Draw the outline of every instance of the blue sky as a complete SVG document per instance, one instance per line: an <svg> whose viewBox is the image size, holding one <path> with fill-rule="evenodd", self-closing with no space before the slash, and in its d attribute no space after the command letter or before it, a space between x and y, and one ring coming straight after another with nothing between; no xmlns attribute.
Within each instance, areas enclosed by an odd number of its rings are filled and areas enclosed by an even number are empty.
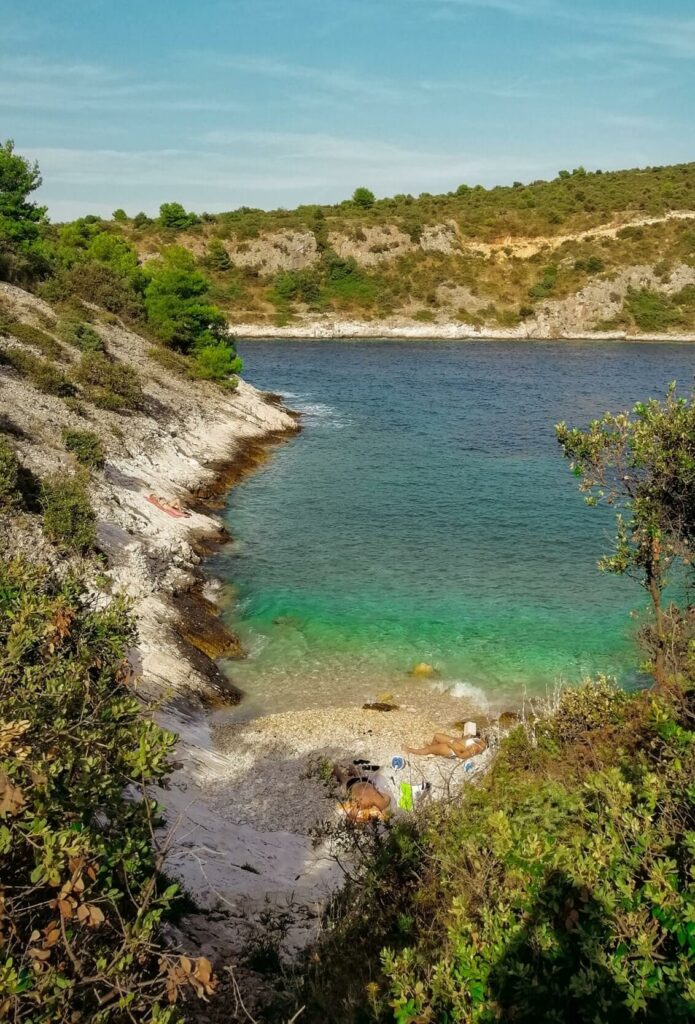
<svg viewBox="0 0 695 1024"><path fill-rule="evenodd" d="M19 150L39 159L45 182L40 194L55 220L124 207L129 213L154 212L162 201L177 200L198 211L217 211L247 205L269 208L339 200L364 183L380 195L446 191L463 182L489 185L552 176L562 167L614 168L695 160L695 2L687 0L251 0L0 0L0 138L13 137Z"/></svg>

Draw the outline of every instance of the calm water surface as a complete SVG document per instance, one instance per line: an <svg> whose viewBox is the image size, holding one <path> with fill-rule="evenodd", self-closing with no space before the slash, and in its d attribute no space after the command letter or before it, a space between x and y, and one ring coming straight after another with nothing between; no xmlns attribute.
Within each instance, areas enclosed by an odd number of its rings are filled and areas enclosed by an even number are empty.
<svg viewBox="0 0 695 1024"><path fill-rule="evenodd" d="M664 392L670 379L690 383L695 361L692 347L667 344L512 342L249 342L241 346L249 381L285 395L288 406L303 412L303 434L277 449L266 466L232 491L225 514L235 541L215 557L213 570L231 583L233 597L226 617L251 651L247 661L229 665L230 675L247 694L239 715L361 701L388 692L401 700L435 707L438 701L478 696L498 705L517 701L522 691L541 693L558 679L575 680L595 671L611 672L629 686L637 681L638 656L633 641L643 594L635 584L599 574L595 562L609 546L614 527L610 512L586 508L554 439L553 425L561 419L580 425L597 415ZM410 681L407 670L424 660L438 669L437 681Z"/></svg>

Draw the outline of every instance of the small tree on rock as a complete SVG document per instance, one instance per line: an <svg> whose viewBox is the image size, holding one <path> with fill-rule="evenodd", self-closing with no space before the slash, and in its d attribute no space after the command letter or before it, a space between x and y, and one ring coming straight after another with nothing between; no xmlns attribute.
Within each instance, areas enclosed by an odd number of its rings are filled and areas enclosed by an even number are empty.
<svg viewBox="0 0 695 1024"><path fill-rule="evenodd" d="M567 427L563 422L556 427L557 438L577 477L589 505L609 504L617 509L617 534L614 551L599 562L601 570L635 577L649 594L654 612L654 625L648 636L654 655L653 671L658 687L666 685L669 616L663 605L663 594L668 572L675 562L692 565L695 536L695 403L692 396L688 399L677 397L672 383L663 402L654 399L635 405L633 412L607 413L584 429Z"/></svg>

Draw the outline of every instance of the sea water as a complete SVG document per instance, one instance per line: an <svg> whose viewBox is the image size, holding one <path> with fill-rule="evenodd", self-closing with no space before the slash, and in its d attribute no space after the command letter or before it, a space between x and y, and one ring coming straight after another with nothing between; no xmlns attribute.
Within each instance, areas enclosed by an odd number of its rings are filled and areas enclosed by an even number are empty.
<svg viewBox="0 0 695 1024"><path fill-rule="evenodd" d="M640 685L640 656L635 640L645 596L636 583L598 572L596 561L611 548L615 522L611 510L587 508L553 434L558 420L577 425L650 396L663 396L670 380L691 386L695 351L685 344L502 341L307 341L248 342L240 346L247 378L259 387L282 393L288 406L302 413L302 434L274 450L270 459L231 492L224 515L234 540L214 557L211 569L230 583L231 598L225 616L246 647L249 658L226 665L231 678L246 694L238 715L355 703L386 697L428 708L444 696L499 707L518 704L522 694L542 694L557 684L604 671L628 686ZM412 679L410 669L423 661L434 668L433 677Z"/></svg>

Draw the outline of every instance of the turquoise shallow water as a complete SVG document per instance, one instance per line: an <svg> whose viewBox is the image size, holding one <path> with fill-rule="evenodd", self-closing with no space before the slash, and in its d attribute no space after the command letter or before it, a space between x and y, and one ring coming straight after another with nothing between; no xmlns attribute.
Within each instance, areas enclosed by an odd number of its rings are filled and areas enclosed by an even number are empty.
<svg viewBox="0 0 695 1024"><path fill-rule="evenodd" d="M247 661L229 665L230 675L247 694L242 715L363 700L385 691L410 702L435 703L443 690L454 699L472 694L495 705L517 702L523 690L539 694L559 679L576 680L599 669L617 675L626 686L639 682L633 610L642 606L642 593L635 584L599 574L595 562L609 544L614 524L608 512L586 509L554 439L553 426L561 418L580 425L609 408L624 407L645 396L663 393L669 380L691 381L694 351L684 345L577 342L305 342L251 342L240 345L248 378L259 386L284 393L289 406L304 412L302 435L277 449L268 463L231 493L225 514L235 541L215 556L212 570L234 585L228 618L251 652ZM422 660L439 670L436 682L411 682L407 670Z"/></svg>

